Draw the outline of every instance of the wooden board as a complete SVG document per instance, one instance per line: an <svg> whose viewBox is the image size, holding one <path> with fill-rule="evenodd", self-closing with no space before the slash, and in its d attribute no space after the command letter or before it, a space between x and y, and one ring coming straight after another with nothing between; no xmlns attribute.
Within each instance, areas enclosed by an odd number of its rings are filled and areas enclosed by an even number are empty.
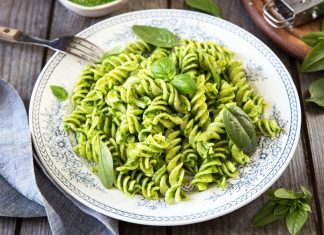
<svg viewBox="0 0 324 235"><path fill-rule="evenodd" d="M283 29L277 29L268 24L263 17L262 9L265 3L270 0L243 0L244 5L247 12L250 16L253 22L272 40L282 49L289 54L298 59L302 60L310 49L301 39L302 36L310 32L320 31L321 23L321 19L316 20L294 28L292 27L287 27Z"/></svg>

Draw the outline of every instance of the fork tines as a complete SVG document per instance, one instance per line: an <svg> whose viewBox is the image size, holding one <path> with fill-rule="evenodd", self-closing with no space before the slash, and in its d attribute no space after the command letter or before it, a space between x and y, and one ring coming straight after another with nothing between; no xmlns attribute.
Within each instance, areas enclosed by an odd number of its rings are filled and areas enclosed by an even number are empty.
<svg viewBox="0 0 324 235"><path fill-rule="evenodd" d="M73 37L69 44L66 48L66 50L68 53L83 59L87 61L92 65L93 65L100 60L104 53L104 51L100 48L94 44L87 40L79 37Z"/></svg>

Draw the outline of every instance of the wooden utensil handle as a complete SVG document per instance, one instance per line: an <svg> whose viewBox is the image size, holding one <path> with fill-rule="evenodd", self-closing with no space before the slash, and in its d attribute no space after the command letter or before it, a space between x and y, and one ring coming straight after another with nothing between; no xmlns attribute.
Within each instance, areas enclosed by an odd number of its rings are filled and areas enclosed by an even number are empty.
<svg viewBox="0 0 324 235"><path fill-rule="evenodd" d="M0 26L0 39L7 41L14 42L16 42L18 40L22 33L20 30L6 27Z"/></svg>

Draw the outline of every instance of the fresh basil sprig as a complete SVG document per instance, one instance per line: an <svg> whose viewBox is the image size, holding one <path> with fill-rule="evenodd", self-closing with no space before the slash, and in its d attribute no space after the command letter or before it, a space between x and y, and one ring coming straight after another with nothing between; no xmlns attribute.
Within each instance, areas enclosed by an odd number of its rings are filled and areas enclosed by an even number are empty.
<svg viewBox="0 0 324 235"><path fill-rule="evenodd" d="M187 95L185 94L192 95L197 91L197 89L196 84L191 76L187 74L179 74L175 76L174 77L171 82L172 85L182 94Z"/></svg>
<svg viewBox="0 0 324 235"><path fill-rule="evenodd" d="M291 190L283 188L280 188L276 190L270 191L267 194L269 199L266 203L255 215L252 220L252 224L255 226L261 226L269 224L279 220L285 219L286 226L290 234L294 235L298 233L306 222L308 218L308 212L311 212L311 209L309 205L312 195L307 189L301 186L301 192L295 192Z"/></svg>
<svg viewBox="0 0 324 235"><path fill-rule="evenodd" d="M324 78L322 78L320 79L315 81L309 86L310 98L306 99L307 102L313 102L322 107L324 107Z"/></svg>
<svg viewBox="0 0 324 235"><path fill-rule="evenodd" d="M256 133L255 128L252 122L245 112L241 108L234 106L225 109L223 113L223 120L226 132L229 138L233 141L236 146L246 153L253 153L256 147Z"/></svg>
<svg viewBox="0 0 324 235"><path fill-rule="evenodd" d="M167 57L163 57L163 58L157 60L152 64L151 69L154 76L154 78L169 81L175 76L176 72L176 68L171 59Z"/></svg>
<svg viewBox="0 0 324 235"><path fill-rule="evenodd" d="M301 69L304 72L313 72L317 71L324 70L324 40L322 40L316 44L306 56L303 62Z"/></svg>
<svg viewBox="0 0 324 235"><path fill-rule="evenodd" d="M200 10L213 15L217 17L221 17L221 12L219 6L213 1L215 0L186 0L186 3L189 7Z"/></svg>
<svg viewBox="0 0 324 235"><path fill-rule="evenodd" d="M166 29L154 27L152 26L138 25L134 25L132 28L133 32L140 38L144 41L155 46L160 47L171 48L176 46L179 40L175 34Z"/></svg>
<svg viewBox="0 0 324 235"><path fill-rule="evenodd" d="M105 60L105 59L115 55L119 55L120 54L124 51L124 47L120 46L117 46L113 48L105 53L104 54L101 59L101 61Z"/></svg>
<svg viewBox="0 0 324 235"><path fill-rule="evenodd" d="M65 101L68 97L68 93L63 87L54 85L51 85L50 88L52 92L52 93L57 99L61 101Z"/></svg>
<svg viewBox="0 0 324 235"><path fill-rule="evenodd" d="M114 180L114 176L113 161L111 153L109 149L103 141L97 136L98 137L93 137L98 139L95 142L94 148L98 156L98 161L97 168L98 176L102 184L107 188L111 188L113 185Z"/></svg>
<svg viewBox="0 0 324 235"><path fill-rule="evenodd" d="M320 41L324 39L324 32L312 32L302 37L302 39L305 43L311 47L313 47L317 45Z"/></svg>

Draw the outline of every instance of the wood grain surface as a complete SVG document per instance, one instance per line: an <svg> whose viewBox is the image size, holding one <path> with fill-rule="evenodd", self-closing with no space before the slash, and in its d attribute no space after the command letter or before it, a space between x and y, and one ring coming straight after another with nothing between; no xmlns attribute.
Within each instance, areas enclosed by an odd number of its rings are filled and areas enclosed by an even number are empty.
<svg viewBox="0 0 324 235"><path fill-rule="evenodd" d="M255 26L245 11L241 0L218 0L219 4L225 19L244 28L259 38L273 50L284 63L294 80L300 96L303 113L303 119L301 137L294 157L286 170L272 188L283 187L293 188L298 190L302 184L311 190L315 196L311 204L312 212L308 221L300 234L306 235L323 234L324 192L324 177L323 173L324 165L323 155L324 151L324 110L313 104L306 104L303 99L308 96L307 90L310 83L324 74L305 75L300 73L300 62L291 57L284 52ZM110 16L99 18L85 18L70 12L57 1L43 0L0 0L0 25L17 28L33 35L45 38L52 38L69 34L74 34L97 22ZM235 234L287 234L284 223L278 223L258 228L251 227L250 221L253 216L266 200L265 196L261 196L254 201L240 209L222 217L201 223L183 226L163 227L143 226L119 221L120 234L162 235ZM43 66L53 53L42 48L0 43L0 78L13 84L23 99L27 108L34 83ZM23 219L7 218L0 218L0 234L31 234L35 235L52 234L46 218ZM114 15L137 10L160 8L190 9L184 5L184 0L140 0L134 1L130 0L128 4Z"/></svg>

